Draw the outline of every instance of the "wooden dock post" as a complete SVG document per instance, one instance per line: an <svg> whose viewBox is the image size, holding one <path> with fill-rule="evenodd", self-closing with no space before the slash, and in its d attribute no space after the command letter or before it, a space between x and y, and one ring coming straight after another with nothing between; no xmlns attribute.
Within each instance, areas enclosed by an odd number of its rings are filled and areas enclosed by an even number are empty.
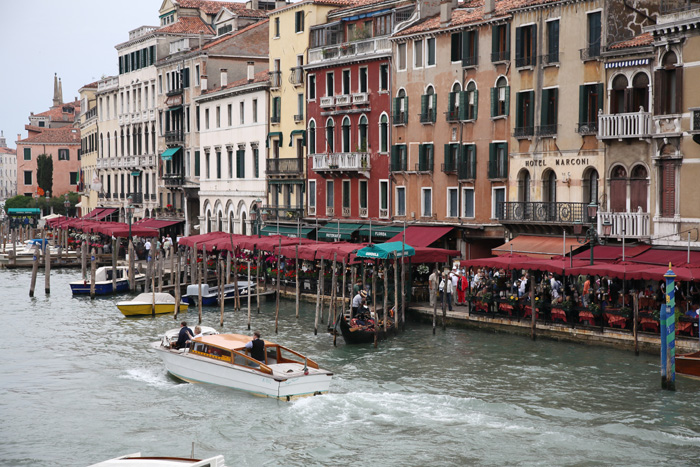
<svg viewBox="0 0 700 467"><path fill-rule="evenodd" d="M111 241L112 251L111 258L112 266L111 264L112 274L112 293L117 293L117 286L116 284L117 280L117 276L118 248L117 238L112 238Z"/></svg>
<svg viewBox="0 0 700 467"><path fill-rule="evenodd" d="M395 258L394 265L394 270L395 290L394 297L395 301L394 310L395 333L398 329L399 325L399 264L398 259ZM389 320L385 318L384 323L385 321L384 329L386 332L386 322Z"/></svg>
<svg viewBox="0 0 700 467"><path fill-rule="evenodd" d="M231 271L232 257L232 253L233 252L229 251L226 256L226 279L225 283L227 284L231 283Z"/></svg>
<svg viewBox="0 0 700 467"><path fill-rule="evenodd" d="M202 274L203 282L207 284L208 284L208 274L207 261L208 261L205 242L202 245Z"/></svg>
<svg viewBox="0 0 700 467"><path fill-rule="evenodd" d="M163 289L164 269L164 255L159 249L156 253L158 269L157 273L158 281L158 292L161 293Z"/></svg>
<svg viewBox="0 0 700 467"><path fill-rule="evenodd" d="M280 274L281 264L281 237L279 237L279 247L277 253L277 269L276 292L276 301L275 324L275 334L279 333L278 332L278 322L280 302L280 288L281 278Z"/></svg>
<svg viewBox="0 0 700 467"><path fill-rule="evenodd" d="M256 302L257 312L259 315L260 311L260 295L259 278L261 266L261 254L262 253L258 252L257 262L256 273Z"/></svg>
<svg viewBox="0 0 700 467"><path fill-rule="evenodd" d="M342 311L343 315L347 310L346 295L347 286L346 279L347 274L346 273L346 263L347 259L345 256L343 259L342 266L343 270L342 293Z"/></svg>
<svg viewBox="0 0 700 467"><path fill-rule="evenodd" d="M319 313L319 319L321 324L325 323L324 322L323 314L323 310L325 298L325 276L326 275L322 274L320 279L321 287L321 299ZM324 269L324 263L323 259L321 264L322 272Z"/></svg>
<svg viewBox="0 0 700 467"><path fill-rule="evenodd" d="M39 256L40 256L37 244L34 247L32 272L29 295L31 297L35 296L34 295L35 287L39 264Z"/></svg>
<svg viewBox="0 0 700 467"><path fill-rule="evenodd" d="M177 252L177 261L175 266L176 268L176 280L174 283L174 292L175 302L174 319L176 320L178 316L179 312L179 308L181 299L180 294L180 274L181 262L180 251L178 247Z"/></svg>
<svg viewBox="0 0 700 467"><path fill-rule="evenodd" d="M18 233L17 229L13 229L12 234L12 250L11 254L10 265L15 266L16 264L16 251L17 237Z"/></svg>
<svg viewBox="0 0 700 467"><path fill-rule="evenodd" d="M329 307L328 324L329 328L333 322L335 315L337 295L337 277L336 273L337 265L337 253L334 253L331 274L331 294Z"/></svg>
<svg viewBox="0 0 700 467"><path fill-rule="evenodd" d="M386 333L386 323L388 319L389 315L389 308L388 310L389 302L389 260L387 259L384 263L384 282L383 305L383 314L384 330ZM376 316L375 321L375 328L379 327L378 326L378 320L379 318L378 313L375 312Z"/></svg>
<svg viewBox="0 0 700 467"><path fill-rule="evenodd" d="M378 260L375 260L372 275L372 305L375 311L375 321L378 315L377 304L377 294L376 281L378 269ZM378 326L375 322L375 332L374 341L375 349L378 345L378 339L377 330ZM364 278L365 272L363 267L363 276Z"/></svg>
<svg viewBox="0 0 700 467"><path fill-rule="evenodd" d="M234 254L234 276L233 274L234 282L234 310L241 311L240 300L240 295L238 285L238 261ZM230 274L229 276L229 283L230 281Z"/></svg>
<svg viewBox="0 0 700 467"><path fill-rule="evenodd" d="M197 273L198 295L198 311L199 323L201 323L202 311L202 280L203 274L201 266L197 266ZM205 261L203 257L201 264L204 265ZM205 252L205 247L203 244L203 249ZM196 242L194 247L196 248ZM195 253L196 256L196 249Z"/></svg>
<svg viewBox="0 0 700 467"><path fill-rule="evenodd" d="M170 260L170 278L169 282L171 285L174 284L175 268L174 262L175 258L174 251L174 246L171 241L171 243L168 251L168 255ZM179 276L178 278L178 284L179 282ZM178 250L179 252L179 247Z"/></svg>
<svg viewBox="0 0 700 467"><path fill-rule="evenodd" d="M146 261L147 259L145 275L144 293L148 293L152 290L150 289L151 277L151 264L150 251L147 251L146 254Z"/></svg>
<svg viewBox="0 0 700 467"><path fill-rule="evenodd" d="M50 280L51 262L51 258L50 247L47 245L44 246L45 270L45 294L50 296Z"/></svg>
<svg viewBox="0 0 700 467"><path fill-rule="evenodd" d="M225 302L224 279L223 275L225 268L229 268L230 273L230 261L226 261L227 265L226 267L223 263L225 260L222 254L218 262L219 266L219 272L218 276L219 290L220 312L220 326L224 326L224 310Z"/></svg>
<svg viewBox="0 0 700 467"><path fill-rule="evenodd" d="M405 331L405 322L406 300L406 293L405 286L406 282L405 271L406 270L405 263L405 243L402 247L401 272L400 274L401 280L400 279L401 286L400 297L401 295L401 305L400 309L401 317L401 331Z"/></svg>
<svg viewBox="0 0 700 467"><path fill-rule="evenodd" d="M529 272L528 285L530 288L530 293L531 315L531 336L532 340L536 340L536 317L537 313L536 309L535 292L534 275L534 271L530 270Z"/></svg>
<svg viewBox="0 0 700 467"><path fill-rule="evenodd" d="M97 264L96 257L96 249L93 247L91 251L90 264L90 298L93 299L95 298L95 294L96 268Z"/></svg>
<svg viewBox="0 0 700 467"><path fill-rule="evenodd" d="M318 330L319 318L319 311L321 295L322 282L324 262L322 258L319 272L319 277L317 283L317 296L316 303L315 318L314 331L314 335L317 335Z"/></svg>
<svg viewBox="0 0 700 467"><path fill-rule="evenodd" d="M250 273L251 262L247 260L247 272L248 288L247 292L248 324L248 330L250 330L251 326L250 327L251 321L251 287L250 289L251 283L251 271ZM256 285L256 290L257 288L257 283Z"/></svg>
<svg viewBox="0 0 700 467"><path fill-rule="evenodd" d="M295 316L298 320L299 315L300 303L300 292L299 269L299 261L298 244L295 247L295 306Z"/></svg>
<svg viewBox="0 0 700 467"><path fill-rule="evenodd" d="M84 239L81 245L81 268L82 278L84 281L87 280L87 252L88 254L87 244L85 240Z"/></svg>
<svg viewBox="0 0 700 467"><path fill-rule="evenodd" d="M439 283L440 279L437 274L439 271L439 267L437 263L435 265L435 279L433 283L429 284L429 288L432 287L435 292L435 298L433 304L433 335L437 334L436 333L436 325L437 309L437 305L439 289Z"/></svg>
<svg viewBox="0 0 700 467"><path fill-rule="evenodd" d="M639 356L638 339L638 331L639 309L639 304L638 300L639 298L638 293L633 293L633 329L634 345L634 349L635 355ZM624 305L624 292L623 294L623 307Z"/></svg>
<svg viewBox="0 0 700 467"><path fill-rule="evenodd" d="M135 279L135 265L133 241L131 238L127 239L128 259L128 274L129 290L133 292L136 288Z"/></svg>

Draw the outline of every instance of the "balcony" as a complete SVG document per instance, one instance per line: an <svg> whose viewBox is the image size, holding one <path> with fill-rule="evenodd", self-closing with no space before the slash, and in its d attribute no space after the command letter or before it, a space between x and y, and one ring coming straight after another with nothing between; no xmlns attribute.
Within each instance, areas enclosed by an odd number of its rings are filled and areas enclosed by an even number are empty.
<svg viewBox="0 0 700 467"><path fill-rule="evenodd" d="M270 118L270 123L273 124L279 124L281 119L280 115L271 115Z"/></svg>
<svg viewBox="0 0 700 467"><path fill-rule="evenodd" d="M476 179L476 169L475 164L461 163L457 167L458 180L472 180Z"/></svg>
<svg viewBox="0 0 700 467"><path fill-rule="evenodd" d="M379 211L379 217L382 218L388 218L389 216L389 210L386 208L380 208Z"/></svg>
<svg viewBox="0 0 700 467"><path fill-rule="evenodd" d="M514 138L519 139L531 138L534 134L534 127L517 127L514 129L513 136Z"/></svg>
<svg viewBox="0 0 700 467"><path fill-rule="evenodd" d="M329 217L333 217L334 215L334 207L332 206L327 206L326 209L326 216Z"/></svg>
<svg viewBox="0 0 700 467"><path fill-rule="evenodd" d="M143 203L143 194L139 192L134 192L136 193L129 193L126 197L131 197L131 203L135 205L142 205Z"/></svg>
<svg viewBox="0 0 700 467"><path fill-rule="evenodd" d="M281 84L281 71L275 70L277 71L271 71L269 72L270 76L270 83L271 88L279 88Z"/></svg>
<svg viewBox="0 0 700 467"><path fill-rule="evenodd" d="M320 98L320 106L323 108L333 107L335 104L335 98L332 96L326 96Z"/></svg>
<svg viewBox="0 0 700 467"><path fill-rule="evenodd" d="M609 222L612 226L610 237L621 239L624 237L628 239L633 238L641 239L650 237L650 214L642 212L598 212L597 220L598 224L598 231L602 231L601 227L603 223Z"/></svg>
<svg viewBox="0 0 700 467"><path fill-rule="evenodd" d="M600 114L598 118L598 138L602 140L609 139L617 139L620 141L624 138L636 138L641 139L650 137L651 131L651 124L652 120L651 113L647 112L637 112L635 113L628 113L604 115Z"/></svg>
<svg viewBox="0 0 700 467"><path fill-rule="evenodd" d="M558 125L556 124L551 124L547 125L541 125L537 127L537 135L543 137L554 137L557 135L557 131Z"/></svg>
<svg viewBox="0 0 700 467"><path fill-rule="evenodd" d="M446 174L453 174L457 173L457 168L455 163L453 162L447 162L441 164L441 171Z"/></svg>
<svg viewBox="0 0 700 467"><path fill-rule="evenodd" d="M360 92L362 93L358 93L352 94L352 103L356 105L361 104L365 104L369 103L368 93L366 92Z"/></svg>
<svg viewBox="0 0 700 467"><path fill-rule="evenodd" d="M266 164L266 172L268 175L279 176L292 176L297 177L302 175L303 169L303 160L296 158L285 158L281 159L277 158L267 159Z"/></svg>
<svg viewBox="0 0 700 467"><path fill-rule="evenodd" d="M516 56L515 62L516 68L533 67L536 63L536 56L532 55L530 56L518 57Z"/></svg>
<svg viewBox="0 0 700 467"><path fill-rule="evenodd" d="M560 62L560 52L558 51L554 51L545 54L541 56L541 62L543 66L549 66L557 64Z"/></svg>
<svg viewBox="0 0 700 467"><path fill-rule="evenodd" d="M184 132L181 130L170 130L165 132L165 141L167 145L184 145Z"/></svg>
<svg viewBox="0 0 700 467"><path fill-rule="evenodd" d="M85 118L84 123L86 123L92 119L95 119L97 116L97 107L94 107L86 112L85 111L84 118Z"/></svg>
<svg viewBox="0 0 700 467"><path fill-rule="evenodd" d="M404 111L402 110L398 113L393 115L392 118L392 124L395 125L406 125L408 121L408 114Z"/></svg>
<svg viewBox="0 0 700 467"><path fill-rule="evenodd" d="M502 62L510 60L510 50L503 50L505 51L493 52L491 55L491 59L492 63Z"/></svg>
<svg viewBox="0 0 700 467"><path fill-rule="evenodd" d="M342 94L344 95L339 95L335 97L335 104L338 106L346 106L351 104L352 103L351 96L350 94Z"/></svg>
<svg viewBox="0 0 700 467"><path fill-rule="evenodd" d="M584 122L577 124L577 133L583 136L588 135L597 135L598 131L598 122Z"/></svg>
<svg viewBox="0 0 700 467"><path fill-rule="evenodd" d="M435 122L435 110L432 108L428 108L425 113L423 113L419 114L420 119L420 123L427 124Z"/></svg>
<svg viewBox="0 0 700 467"><path fill-rule="evenodd" d="M368 208L366 207L360 207L359 210L359 217L363 218L367 218L368 216Z"/></svg>
<svg viewBox="0 0 700 467"><path fill-rule="evenodd" d="M447 122L457 122L460 120L459 115L459 110L458 108L454 108L445 112Z"/></svg>
<svg viewBox="0 0 700 467"><path fill-rule="evenodd" d="M308 206L307 210L308 216L316 216L316 207L314 206Z"/></svg>
<svg viewBox="0 0 700 467"><path fill-rule="evenodd" d="M319 172L335 172L339 173L360 172L365 172L368 174L371 168L370 161L370 153L358 152L356 153L341 153L317 154L312 156L312 170Z"/></svg>
<svg viewBox="0 0 700 467"><path fill-rule="evenodd" d="M304 119L303 114L297 114L295 115L294 116L294 121L297 122L302 122Z"/></svg>
<svg viewBox="0 0 700 467"><path fill-rule="evenodd" d="M303 79L304 76L302 67L295 67L290 69L291 73L290 74L289 81L292 85L297 86L298 86L302 85L304 80Z"/></svg>
<svg viewBox="0 0 700 467"><path fill-rule="evenodd" d="M183 89L182 87L178 87L170 90L166 92L166 96L169 97L173 96L180 95L183 93Z"/></svg>
<svg viewBox="0 0 700 467"><path fill-rule="evenodd" d="M184 183L184 178L182 174L176 173L171 173L162 175L163 186L168 187L181 187Z"/></svg>
<svg viewBox="0 0 700 467"><path fill-rule="evenodd" d="M652 117L653 123L653 132L655 137L673 137L682 135L681 122L682 117L679 113L678 115L660 115Z"/></svg>
<svg viewBox="0 0 700 467"><path fill-rule="evenodd" d="M590 224L592 219L588 217L587 203L551 202L504 202L499 207L497 214L497 218L503 223L533 223L560 224L572 224L577 223Z"/></svg>
<svg viewBox="0 0 700 467"><path fill-rule="evenodd" d="M343 207L342 210L342 216L345 217L350 217L351 213L351 211L350 207Z"/></svg>
<svg viewBox="0 0 700 467"><path fill-rule="evenodd" d="M372 56L381 53L391 54L391 45L387 37L380 37L367 40L356 41L322 47L318 47L310 49L308 55L308 63L311 64L320 62L333 61L345 58L351 58L363 56Z"/></svg>
<svg viewBox="0 0 700 467"><path fill-rule="evenodd" d="M597 60L600 56L601 49L600 42L595 42L597 43L590 44L586 47L580 50L580 59L583 61Z"/></svg>

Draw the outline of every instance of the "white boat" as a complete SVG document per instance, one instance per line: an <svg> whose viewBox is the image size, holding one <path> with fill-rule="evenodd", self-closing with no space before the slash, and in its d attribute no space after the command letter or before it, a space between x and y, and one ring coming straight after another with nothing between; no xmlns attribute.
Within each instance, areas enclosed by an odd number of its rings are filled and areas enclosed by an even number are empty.
<svg viewBox="0 0 700 467"><path fill-rule="evenodd" d="M202 284L202 306L211 306L219 303L219 287L211 287L207 284ZM183 297L191 305L197 305L199 294L199 284L191 284L187 286L186 293ZM253 281L249 282L244 280L239 280L238 285L239 297L247 297L248 292L254 294L255 288L255 284ZM224 285L224 300L227 301L235 299L235 295L236 285L232 283Z"/></svg>
<svg viewBox="0 0 700 467"><path fill-rule="evenodd" d="M32 267L35 253L41 248L42 239L33 239L27 240L20 244L15 244L15 257L13 262L12 257L13 249L12 244L6 244L3 254L1 245L0 247L0 266L25 267ZM74 250L63 250L61 253L61 259L65 262L76 262L78 258L78 252ZM52 259L52 266L57 264L59 252L58 248L50 245L47 240L43 240L47 243ZM39 266L44 267L43 260Z"/></svg>
<svg viewBox="0 0 700 467"><path fill-rule="evenodd" d="M175 299L170 293L148 293L140 294L131 300L117 302L118 309L126 316L143 316L155 314L170 313L174 313L175 303ZM181 301L179 305L179 312L186 312L189 304Z"/></svg>
<svg viewBox="0 0 700 467"><path fill-rule="evenodd" d="M88 466L91 467L226 467L224 457L220 455L204 459L200 459L173 457L152 457L142 456L140 452L115 458Z"/></svg>
<svg viewBox="0 0 700 467"><path fill-rule="evenodd" d="M112 277L112 266L104 266L96 269L95 276L95 295L104 295L114 293ZM116 284L116 292L124 292L129 290L128 275L128 266L116 266L117 277ZM91 281L70 281L71 290L73 294L90 294ZM145 280L145 274L135 272L134 277L135 282L141 281Z"/></svg>
<svg viewBox="0 0 700 467"><path fill-rule="evenodd" d="M242 390L256 395L286 400L327 393L333 374L329 371L320 369L317 363L299 353L275 343L265 341L265 362L259 362L248 355L244 346L253 339L249 336L234 334L220 334L206 335L196 338L189 348L175 349L175 344L180 329L174 329L167 332L161 340L152 344L152 348L161 356L168 372L179 379L193 383L207 383Z"/></svg>

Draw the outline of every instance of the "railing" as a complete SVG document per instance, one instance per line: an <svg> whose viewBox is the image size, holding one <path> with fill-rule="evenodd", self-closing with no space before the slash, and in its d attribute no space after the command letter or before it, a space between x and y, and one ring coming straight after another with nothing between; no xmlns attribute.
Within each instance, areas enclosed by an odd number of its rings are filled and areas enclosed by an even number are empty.
<svg viewBox="0 0 700 467"><path fill-rule="evenodd" d="M279 124L281 119L280 115L271 115L270 118L270 123L275 124Z"/></svg>
<svg viewBox="0 0 700 467"><path fill-rule="evenodd" d="M476 56L471 56L467 57L462 58L462 66L465 67L471 67L476 66L478 61L478 57Z"/></svg>
<svg viewBox="0 0 700 467"><path fill-rule="evenodd" d="M526 67L530 66L534 66L536 63L536 56L532 55L530 56L518 57L517 56L515 60L516 68Z"/></svg>
<svg viewBox="0 0 700 467"><path fill-rule="evenodd" d="M693 110L692 112L691 125L691 131L700 131L700 110Z"/></svg>
<svg viewBox="0 0 700 467"><path fill-rule="evenodd" d="M270 76L271 88L279 88L281 84L281 71L270 71L269 74Z"/></svg>
<svg viewBox="0 0 700 467"><path fill-rule="evenodd" d="M537 134L540 136L555 136L557 133L557 129L558 125L556 124L551 124L547 125L541 125L537 127Z"/></svg>
<svg viewBox="0 0 700 467"><path fill-rule="evenodd" d="M98 199L103 199L105 198L105 194L103 193L98 193Z"/></svg>
<svg viewBox="0 0 700 467"><path fill-rule="evenodd" d="M602 114L598 116L598 139L617 139L621 140L624 138L643 138L648 137L651 133L651 121L652 123L651 113L647 112L638 112L634 113L628 113L604 115Z"/></svg>
<svg viewBox="0 0 700 467"><path fill-rule="evenodd" d="M292 220L301 219L304 214L304 208L302 207L281 205L265 205L262 210L267 212L263 215L263 219L267 222L279 220Z"/></svg>
<svg viewBox="0 0 700 467"><path fill-rule="evenodd" d="M449 122L455 122L459 121L459 109L454 108L456 109L452 109L445 112L446 116L446 121Z"/></svg>
<svg viewBox="0 0 700 467"><path fill-rule="evenodd" d="M136 112L131 115L131 122L133 123L137 123L141 121L141 114L138 112Z"/></svg>
<svg viewBox="0 0 700 467"><path fill-rule="evenodd" d="M304 120L303 114L297 114L295 115L294 116L294 121L296 122L300 122Z"/></svg>
<svg viewBox="0 0 700 467"><path fill-rule="evenodd" d="M370 164L370 153L358 152L356 153L342 153L320 154L316 154L312 156L312 170L319 171L337 171L341 172L354 171L369 171L371 167Z"/></svg>
<svg viewBox="0 0 700 467"><path fill-rule="evenodd" d="M534 134L534 127L516 127L515 129L514 127L513 137L518 138L528 138L533 136Z"/></svg>
<svg viewBox="0 0 700 467"><path fill-rule="evenodd" d="M449 174L453 174L457 172L457 168L455 164L452 162L448 162L446 163L442 163L441 165L441 169L443 173Z"/></svg>
<svg viewBox="0 0 700 467"><path fill-rule="evenodd" d="M393 160L391 161L390 166L390 171L393 172L404 172L408 171L408 164L405 156L401 156L397 161Z"/></svg>
<svg viewBox="0 0 700 467"><path fill-rule="evenodd" d="M619 213L611 212L598 212L597 220L598 226L598 232L602 231L602 223L606 222L610 222L612 226L610 237L619 238L623 238L623 231L625 238L644 238L650 236L650 214L639 211L637 212L623 212Z"/></svg>
<svg viewBox="0 0 700 467"><path fill-rule="evenodd" d="M577 124L577 133L584 135L592 135L597 134L598 130L598 122L584 122Z"/></svg>
<svg viewBox="0 0 700 467"><path fill-rule="evenodd" d="M599 42L595 43L589 45L589 46L580 50L580 57L582 61L594 60L600 57L601 46Z"/></svg>
<svg viewBox="0 0 700 467"><path fill-rule="evenodd" d="M136 192L134 193L130 193L126 196L131 198L131 203L137 205L143 204L143 194L140 192Z"/></svg>
<svg viewBox="0 0 700 467"><path fill-rule="evenodd" d="M359 210L359 217L365 218L368 217L368 208L366 207L360 207Z"/></svg>
<svg viewBox="0 0 700 467"><path fill-rule="evenodd" d="M658 115L652 117L653 123L654 133L660 135L668 133L675 134L681 134L682 132L681 122L682 118L680 115Z"/></svg>
<svg viewBox="0 0 700 467"><path fill-rule="evenodd" d="M308 206L307 210L308 212L308 216L315 216L316 214L316 207L314 206Z"/></svg>
<svg viewBox="0 0 700 467"><path fill-rule="evenodd" d="M290 69L291 72L289 78L289 82L294 85L299 85L303 84L303 68L301 67L295 67Z"/></svg>
<svg viewBox="0 0 700 467"><path fill-rule="evenodd" d="M183 89L182 87L178 87L170 90L166 92L166 96L169 97L182 94L183 93Z"/></svg>
<svg viewBox="0 0 700 467"><path fill-rule="evenodd" d="M331 107L335 105L335 98L332 96L325 96L320 98L320 106L323 108Z"/></svg>
<svg viewBox="0 0 700 467"><path fill-rule="evenodd" d="M433 123L435 120L435 110L431 108L427 108L425 113L423 113L419 114L421 123Z"/></svg>
<svg viewBox="0 0 700 467"><path fill-rule="evenodd" d="M351 212L350 207L343 207L342 210L342 216L345 217L349 217Z"/></svg>
<svg viewBox="0 0 700 467"><path fill-rule="evenodd" d="M495 63L496 62L500 62L510 60L510 50L506 50L506 51L493 52L491 55L491 61Z"/></svg>
<svg viewBox="0 0 700 467"><path fill-rule="evenodd" d="M165 140L166 144L184 144L184 132L181 130L170 130L165 132Z"/></svg>
<svg viewBox="0 0 700 467"><path fill-rule="evenodd" d="M302 160L297 158L285 158L281 159L277 158L267 159L266 164L266 173L269 175L297 175L301 174L303 166Z"/></svg>
<svg viewBox="0 0 700 467"><path fill-rule="evenodd" d="M350 105L351 103L351 95L349 94L342 94L344 95L339 95L335 97L335 104L339 106L344 105Z"/></svg>
<svg viewBox="0 0 700 467"><path fill-rule="evenodd" d="M310 49L308 55L308 64L324 61L336 60L340 58L353 57L360 55L371 55L383 52L391 53L391 45L387 37L383 37L360 41L346 42L346 43Z"/></svg>
<svg viewBox="0 0 700 467"><path fill-rule="evenodd" d="M118 87L119 82L117 77L110 77L112 78L108 78L101 80L98 84L98 92L106 91L107 89L116 88Z"/></svg>
<svg viewBox="0 0 700 467"><path fill-rule="evenodd" d="M472 180L476 178L475 168L471 164L465 163L460 163L457 168L458 178L460 180Z"/></svg>
<svg viewBox="0 0 700 467"><path fill-rule="evenodd" d="M408 116L407 112L401 110L398 114L394 114L392 117L392 121L393 125L406 125L408 120Z"/></svg>
<svg viewBox="0 0 700 467"><path fill-rule="evenodd" d="M556 64L560 62L560 55L559 51L555 51L542 55L541 59L543 64L546 65Z"/></svg>
<svg viewBox="0 0 700 467"><path fill-rule="evenodd" d="M659 8L660 13L665 14L673 13L691 10L700 8L700 4L696 1L680 0L661 0L661 4Z"/></svg>
<svg viewBox="0 0 700 467"><path fill-rule="evenodd" d="M93 118L96 118L97 116L97 107L93 107L93 108L84 113L85 120L86 122Z"/></svg>
<svg viewBox="0 0 700 467"><path fill-rule="evenodd" d="M415 171L418 172L431 172L433 171L433 167L432 160L428 160L426 157L426 160L421 161L415 164Z"/></svg>
<svg viewBox="0 0 700 467"><path fill-rule="evenodd" d="M164 187L165 186L182 186L184 182L184 178L182 174L176 173L169 174L164 174L162 177Z"/></svg>
<svg viewBox="0 0 700 467"><path fill-rule="evenodd" d="M352 94L352 103L355 104L364 104L369 102L368 96L368 92L360 92L362 93L358 93Z"/></svg>
<svg viewBox="0 0 700 467"><path fill-rule="evenodd" d="M332 206L326 206L326 216L329 217L333 217L334 215L334 207Z"/></svg>
<svg viewBox="0 0 700 467"><path fill-rule="evenodd" d="M504 202L498 207L497 216L500 221L507 222L533 222L567 224L579 223L588 224L592 220L588 217L587 203L552 202Z"/></svg>

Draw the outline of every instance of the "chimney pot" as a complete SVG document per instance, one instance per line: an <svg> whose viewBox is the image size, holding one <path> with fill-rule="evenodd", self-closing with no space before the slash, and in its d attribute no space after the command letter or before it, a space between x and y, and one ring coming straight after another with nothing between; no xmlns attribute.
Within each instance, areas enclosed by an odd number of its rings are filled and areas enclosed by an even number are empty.
<svg viewBox="0 0 700 467"><path fill-rule="evenodd" d="M452 4L452 0L442 0L440 4L440 26L445 27L449 24L451 20Z"/></svg>
<svg viewBox="0 0 700 467"><path fill-rule="evenodd" d="M228 76L227 73L227 69L223 68L221 68L220 71L220 83L222 88L227 86L228 84L228 79L227 81Z"/></svg>
<svg viewBox="0 0 700 467"><path fill-rule="evenodd" d="M485 16L487 15L489 16L494 12L495 8L495 0L485 0L484 3L483 12Z"/></svg>
<svg viewBox="0 0 700 467"><path fill-rule="evenodd" d="M201 77L200 83L201 82L200 88L201 86L201 91L207 91L207 87L208 83L207 76L206 74L202 74Z"/></svg>
<svg viewBox="0 0 700 467"><path fill-rule="evenodd" d="M254 80L255 71L254 68L254 62L247 62L247 78L249 82L255 81Z"/></svg>

